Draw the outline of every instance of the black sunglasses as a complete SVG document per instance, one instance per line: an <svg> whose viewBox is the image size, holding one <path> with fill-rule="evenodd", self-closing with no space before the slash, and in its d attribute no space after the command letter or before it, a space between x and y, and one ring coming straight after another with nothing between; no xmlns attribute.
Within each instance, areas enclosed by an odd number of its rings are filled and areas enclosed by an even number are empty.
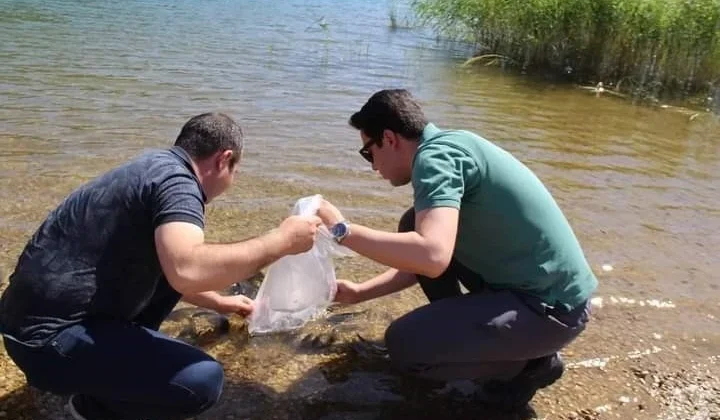
<svg viewBox="0 0 720 420"><path fill-rule="evenodd" d="M373 163L374 160L372 152L369 148L374 144L379 144L382 142L382 138L378 139L372 139L365 144L363 146L359 151L359 153L364 159L370 163Z"/></svg>

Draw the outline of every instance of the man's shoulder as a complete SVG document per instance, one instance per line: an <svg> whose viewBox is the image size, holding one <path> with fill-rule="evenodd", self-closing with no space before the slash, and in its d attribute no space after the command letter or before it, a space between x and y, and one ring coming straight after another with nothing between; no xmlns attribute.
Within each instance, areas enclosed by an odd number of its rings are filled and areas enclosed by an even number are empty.
<svg viewBox="0 0 720 420"><path fill-rule="evenodd" d="M187 168L183 161L176 156L171 151L158 149L159 150L149 150L102 174L96 178L81 186L70 195L66 201L88 200L97 199L101 195L103 200L108 200L114 197L143 195L147 192L149 187L159 185L170 179L187 179L189 185L196 183L191 169ZM95 194L94 191L103 191L103 194Z"/></svg>
<svg viewBox="0 0 720 420"><path fill-rule="evenodd" d="M484 141L484 137L477 133L468 129L444 129L435 131L426 141L444 140L451 139L475 139L482 138Z"/></svg>
<svg viewBox="0 0 720 420"><path fill-rule="evenodd" d="M494 144L477 133L467 130L445 130L439 131L432 136L423 140L419 146L419 151L434 149L453 149L465 151L467 153L474 153L475 149L491 146L491 148Z"/></svg>
<svg viewBox="0 0 720 420"><path fill-rule="evenodd" d="M192 171L183 160L169 150L149 150L131 160L124 165L124 170L136 174L142 181L151 182L156 182L161 179L171 177L180 174L192 176Z"/></svg>
<svg viewBox="0 0 720 420"><path fill-rule="evenodd" d="M490 148L494 148L493 144L479 135L473 132L465 130L444 130L438 132L433 136L422 141L417 150L414 163L414 166L430 160L443 159L462 159L475 162L476 166L483 166L486 159L486 151Z"/></svg>
<svg viewBox="0 0 720 420"><path fill-rule="evenodd" d="M183 165L182 161L177 158L170 150L164 149L151 149L143 152L128 162L127 165L136 166L143 166L147 168L151 166L160 166L165 165L182 167Z"/></svg>

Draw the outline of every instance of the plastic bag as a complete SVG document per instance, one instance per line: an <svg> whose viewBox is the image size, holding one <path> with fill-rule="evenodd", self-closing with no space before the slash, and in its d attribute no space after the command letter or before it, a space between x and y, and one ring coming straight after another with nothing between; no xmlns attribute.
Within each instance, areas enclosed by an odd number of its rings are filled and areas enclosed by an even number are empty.
<svg viewBox="0 0 720 420"><path fill-rule="evenodd" d="M250 317L248 326L250 335L292 330L300 327L326 309L333 300L337 289L335 272L332 257L350 255L352 251L336 243L329 231L323 226L319 231L313 248L305 253L285 256L270 265L254 301L254 309ZM315 215L323 198L319 194L302 198L296 202L292 212L293 215Z"/></svg>

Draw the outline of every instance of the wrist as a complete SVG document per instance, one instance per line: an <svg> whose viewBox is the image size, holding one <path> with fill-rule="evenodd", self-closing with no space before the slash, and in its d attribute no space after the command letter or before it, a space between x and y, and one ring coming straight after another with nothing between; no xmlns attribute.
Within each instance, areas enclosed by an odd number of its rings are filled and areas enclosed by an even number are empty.
<svg viewBox="0 0 720 420"><path fill-rule="evenodd" d="M220 312L220 310L224 305L224 297L218 293L213 291L204 292L182 296L182 300L195 306Z"/></svg>
<svg viewBox="0 0 720 420"><path fill-rule="evenodd" d="M221 313L226 313L231 312L231 309L229 309L230 305L228 303L228 297L224 296L218 294L214 304L215 308L211 308L213 309L217 312L223 314Z"/></svg>
<svg viewBox="0 0 720 420"><path fill-rule="evenodd" d="M287 240L284 234L280 229L276 228L267 233L263 238L263 241L266 254L272 260L278 259L287 254L291 241Z"/></svg>
<svg viewBox="0 0 720 420"><path fill-rule="evenodd" d="M367 293L367 289L366 282L362 282L364 283L356 283L355 286L354 290L353 299L354 303L360 303L365 301L368 300Z"/></svg>
<svg viewBox="0 0 720 420"><path fill-rule="evenodd" d="M351 231L349 222L345 220L340 220L342 221L337 222L330 227L330 231L332 235L334 240L339 244L340 244L349 236Z"/></svg>

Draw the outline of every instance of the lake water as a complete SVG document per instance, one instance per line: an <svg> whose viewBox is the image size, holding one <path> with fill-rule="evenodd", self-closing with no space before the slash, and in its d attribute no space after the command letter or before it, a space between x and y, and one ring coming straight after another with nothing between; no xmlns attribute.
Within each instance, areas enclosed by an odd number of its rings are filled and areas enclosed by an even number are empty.
<svg viewBox="0 0 720 420"><path fill-rule="evenodd" d="M323 190L350 197L359 194L373 199L347 205L360 216L394 217L410 197L407 187L395 191L374 175L356 152L361 141L346 121L375 90L390 87L407 87L421 100L430 119L441 127L472 129L517 155L545 181L570 219L601 282L601 295L672 302L692 316L675 317L667 328L679 334L689 328L717 339L720 335L714 322L698 322L695 314L718 313L720 258L720 122L711 114L670 107L644 107L574 86L535 80L486 67L463 68L459 65L473 52L469 46L439 41L430 30L414 27L409 5L401 2L360 0L339 1L179 0L79 1L1 0L0 5L0 233L0 263L8 274L22 245L49 209L82 181L146 149L170 145L186 118L204 111L224 111L236 118L246 131L246 154L241 173L267 187L249 192L241 180L217 205L220 209L272 203L287 205L299 197L272 189L273 185L305 184L303 191ZM399 27L390 26L390 15L398 18Z"/></svg>

